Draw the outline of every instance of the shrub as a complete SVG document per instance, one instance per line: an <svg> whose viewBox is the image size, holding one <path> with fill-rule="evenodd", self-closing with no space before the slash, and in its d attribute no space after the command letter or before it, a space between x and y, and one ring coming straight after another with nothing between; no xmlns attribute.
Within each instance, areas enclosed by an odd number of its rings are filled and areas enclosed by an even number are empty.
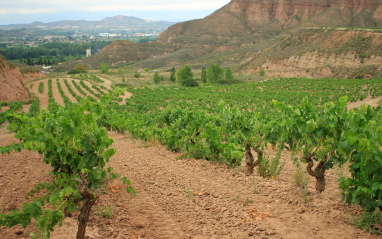
<svg viewBox="0 0 382 239"><path fill-rule="evenodd" d="M80 64L79 64L76 66L77 67L71 70L69 70L67 74L71 74L70 75L74 74L87 73L87 70L84 65Z"/></svg>
<svg viewBox="0 0 382 239"><path fill-rule="evenodd" d="M191 87L198 87L199 85L194 78L188 78L190 79L186 79L182 81L182 86Z"/></svg>
<svg viewBox="0 0 382 239"><path fill-rule="evenodd" d="M157 71L156 73L155 71L154 76L154 83L157 84L160 82L161 82L162 79Z"/></svg>
<svg viewBox="0 0 382 239"><path fill-rule="evenodd" d="M139 72L136 70L134 74L135 79L136 78L139 78L141 76Z"/></svg>

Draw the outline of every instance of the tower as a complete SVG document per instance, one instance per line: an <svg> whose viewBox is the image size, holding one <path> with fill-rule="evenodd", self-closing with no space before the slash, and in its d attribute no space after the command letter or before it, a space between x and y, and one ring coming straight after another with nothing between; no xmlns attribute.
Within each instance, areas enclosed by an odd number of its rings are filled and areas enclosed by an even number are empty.
<svg viewBox="0 0 382 239"><path fill-rule="evenodd" d="M86 57L90 57L91 55L91 48L87 48L89 49L86 49Z"/></svg>

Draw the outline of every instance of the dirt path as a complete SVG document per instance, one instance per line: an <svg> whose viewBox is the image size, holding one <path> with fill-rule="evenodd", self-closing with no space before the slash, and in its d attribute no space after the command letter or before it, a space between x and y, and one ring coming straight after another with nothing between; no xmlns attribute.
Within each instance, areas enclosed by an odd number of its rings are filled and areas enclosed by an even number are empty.
<svg viewBox="0 0 382 239"><path fill-rule="evenodd" d="M379 102L381 102L382 98L382 97L370 98L372 97L368 97L361 101L352 102L348 102L348 106L347 106L349 110L360 106L364 104L364 103L368 104L373 107L376 107L380 105Z"/></svg>
<svg viewBox="0 0 382 239"><path fill-rule="evenodd" d="M44 79L46 80L34 81L33 81L27 84L26 87L28 87L32 93L36 94L40 101L41 108L47 108L49 104L48 89L48 79ZM44 90L42 94L38 92L38 87L41 81L42 82L44 83ZM29 88L31 84L33 84L32 89ZM53 83L52 86L53 88Z"/></svg>
<svg viewBox="0 0 382 239"><path fill-rule="evenodd" d="M230 168L223 165L202 160L177 160L179 154L167 151L162 145L145 143L111 131L110 135L116 142L112 145L118 151L110 160L109 164L121 175L126 175L132 182L138 197L127 195L118 179L108 185L114 189L102 195L94 209L88 225L87 238L375 238L348 224L345 218L361 211L358 207L342 206L337 180L339 176L334 169L327 172L327 190L319 196L314 193L314 179L309 184L309 194L306 202L292 182L296 167L288 160L278 179L265 179L256 175L247 177L240 168ZM48 169L37 153L24 151L7 155L0 155L0 175L1 179L0 188L2 194L0 198L0 208L6 211L15 207L20 209L25 195L35 182L46 179ZM74 238L77 225L75 216L71 218L66 218L61 228L54 231L52 239ZM28 235L33 225L25 229L18 227L10 229L1 228L1 238L18 238ZM14 141L12 135L6 134L4 129L0 129L1 145L7 145ZM99 216L96 212L106 208L111 209L113 218L109 219ZM282 158L289 160L290 154L286 151Z"/></svg>
<svg viewBox="0 0 382 239"><path fill-rule="evenodd" d="M110 165L123 175L128 174L137 190L137 198L126 200L122 193L117 196L118 200L122 199L129 205L127 225L141 223L143 217L145 222L141 230L132 229L137 237L158 238L311 238L370 238L367 234L349 225L343 217L360 210L355 207L349 207L341 205L337 180L339 176L332 170L327 174L328 188L321 196L314 193L314 179L309 185L309 190L312 194L308 196L309 203L305 202L292 182L295 168L289 159L290 155L287 151L282 158L288 159L285 167L278 180L262 178L256 175L248 177L239 169L230 168L226 166L201 160L177 160L178 154L167 151L163 146L157 145L150 146L139 141L135 141L119 134L110 133L115 140L116 155L110 160ZM119 211L115 210L116 218L113 222L114 227L125 228L126 223L118 223ZM105 234L99 233L107 238L118 234ZM156 234L159 227L162 234ZM161 223L162 217L166 219Z"/></svg>
<svg viewBox="0 0 382 239"><path fill-rule="evenodd" d="M74 92L79 96L84 97L84 95L78 91L76 87L74 85L72 81L74 79L70 79L68 83L70 84ZM78 80L74 80L76 84L80 86L82 90L86 93L87 92L86 89L85 89L80 85L80 81Z"/></svg>
<svg viewBox="0 0 382 239"><path fill-rule="evenodd" d="M112 81L107 79L103 77L97 76L99 78L104 81L104 83L100 83L109 89L111 89Z"/></svg>
<svg viewBox="0 0 382 239"><path fill-rule="evenodd" d="M75 97L73 97L71 93L69 91L64 81L64 79L67 79L65 78L60 78L59 81L61 85L61 87L65 94L65 96L67 96L71 102L75 103L79 103L78 102ZM68 82L70 86L70 81L68 81ZM72 88L75 86L71 87Z"/></svg>

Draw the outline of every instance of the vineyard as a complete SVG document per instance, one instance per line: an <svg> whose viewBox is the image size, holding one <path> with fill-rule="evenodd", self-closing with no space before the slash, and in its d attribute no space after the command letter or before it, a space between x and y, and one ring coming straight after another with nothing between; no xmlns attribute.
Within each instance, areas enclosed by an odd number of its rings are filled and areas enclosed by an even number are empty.
<svg viewBox="0 0 382 239"><path fill-rule="evenodd" d="M382 118L380 107L363 106L348 110L348 103L380 98L382 94L382 80L278 79L227 86L210 85L192 88L175 85L155 88L142 88L112 89L104 80L94 76L77 77L32 81L27 87L37 96L26 113L16 114L22 103L12 103L9 109L0 113L0 124L9 119L9 128L21 142L2 145L2 153L25 149L40 152L44 162L51 165L58 181L38 185L32 192L37 195L41 188L50 191L50 197L24 205L22 217L15 212L0 215L0 224L9 227L19 223L26 226L33 217L40 236L49 236L54 226L63 221L65 209L74 214L78 205L76 198L85 199L84 206L95 200L83 188L86 180L88 190L96 190L106 177L106 165L121 175L128 175L137 191L137 198L133 198L119 190L125 186L113 181L108 187L112 194L98 204L98 208L115 206L111 223L128 229L101 230L99 225L109 225L102 217L89 219L92 226L88 230L99 238L119 236L123 238L145 237L152 238L193 238L194 233L205 239L218 234L218 238L285 238L322 237L349 238L373 236L355 228L352 216L363 211L371 213L382 208L381 150ZM378 225L373 225L368 230L379 234ZM129 182L124 178L128 191L132 193ZM44 206L43 200L55 209ZM91 138L91 145L86 141Z"/></svg>

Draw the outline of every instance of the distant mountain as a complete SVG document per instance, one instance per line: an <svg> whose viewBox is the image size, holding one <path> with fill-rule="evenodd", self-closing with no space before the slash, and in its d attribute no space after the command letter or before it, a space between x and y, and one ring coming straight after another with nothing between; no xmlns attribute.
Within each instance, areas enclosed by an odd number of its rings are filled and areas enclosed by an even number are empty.
<svg viewBox="0 0 382 239"><path fill-rule="evenodd" d="M76 21L66 20L48 23L45 23L36 21L32 23L28 24L22 24L0 25L0 29L18 29L22 28L29 29L43 29L50 30L54 29L81 30L85 31L94 30L139 30L141 29L146 30L150 30L157 29L158 32L162 32L175 23L160 21L155 21L140 19L135 17L127 16L120 16L109 17L98 21L92 21L80 20Z"/></svg>

